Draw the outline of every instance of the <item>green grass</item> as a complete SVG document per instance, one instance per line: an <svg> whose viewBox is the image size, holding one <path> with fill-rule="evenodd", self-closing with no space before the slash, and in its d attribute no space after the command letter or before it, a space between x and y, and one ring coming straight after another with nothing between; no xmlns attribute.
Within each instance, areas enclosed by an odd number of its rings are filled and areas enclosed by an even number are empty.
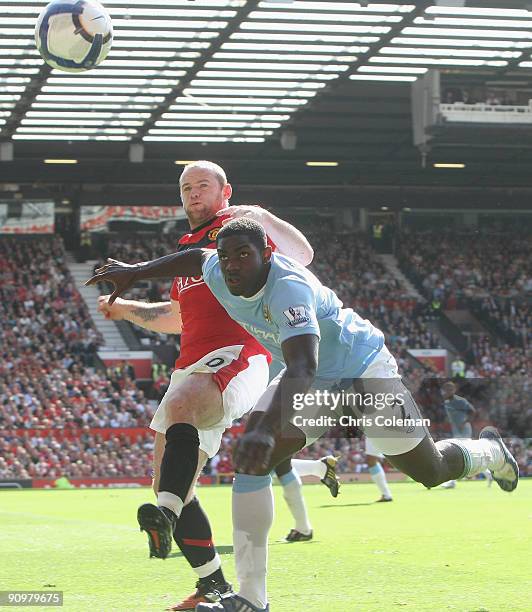
<svg viewBox="0 0 532 612"><path fill-rule="evenodd" d="M459 483L457 490L428 490L411 482L392 485L395 501L390 504L373 504L378 492L372 484L344 485L340 497L334 501L323 486L306 486L304 490L316 538L308 543L284 544L279 542L292 525L279 487L275 487L277 516L271 533L269 584L272 612L341 612L410 610L501 611L532 610L532 480L523 482L511 496L482 482ZM136 527L136 506L152 498L148 489L48 491L0 491L0 589L37 590L47 587L64 591L65 611L162 610L190 592L196 579L183 558L174 551L168 560L148 559L145 538ZM202 487L198 493L210 516L227 575L234 580L231 534L230 487Z"/></svg>

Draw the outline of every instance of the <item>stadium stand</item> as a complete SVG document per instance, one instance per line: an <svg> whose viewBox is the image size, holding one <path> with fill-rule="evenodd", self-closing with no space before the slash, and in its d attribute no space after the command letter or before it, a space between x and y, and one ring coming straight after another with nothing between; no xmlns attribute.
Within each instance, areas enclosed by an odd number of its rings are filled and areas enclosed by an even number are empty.
<svg viewBox="0 0 532 612"><path fill-rule="evenodd" d="M152 234L142 235L129 235L111 236L105 243L104 249L94 268L100 267L108 257L127 262L132 263L156 258L175 250L176 246L176 239L167 235L156 235ZM132 289L128 294L128 299L147 300L151 302L165 301L169 300L170 283L147 281ZM176 336L161 334L126 323L144 346L157 346L165 344L175 345L179 341ZM103 293L107 292L106 286L101 286L99 290Z"/></svg>
<svg viewBox="0 0 532 612"><path fill-rule="evenodd" d="M151 471L150 453L153 447L151 434L147 431L131 435L121 432L105 440L97 430L86 426L79 437L58 440L52 434L37 432L32 433L26 432L20 437L16 437L13 432L4 431L0 443L0 479L11 478L45 478L56 479L62 476L69 478L108 478L125 476L136 477L149 476Z"/></svg>
<svg viewBox="0 0 532 612"><path fill-rule="evenodd" d="M402 235L398 254L398 258L405 273L413 280L428 299L441 301L444 310L470 309L493 335L474 339L469 348L468 360L471 376L485 376L526 372L529 357L527 353L531 337L529 300L532 292L532 276L529 265L531 253L530 242L526 235L514 233L487 232L441 233L429 232L419 233L407 232Z"/></svg>
<svg viewBox="0 0 532 612"><path fill-rule="evenodd" d="M103 368L97 369L97 348L102 342L68 271L61 239L57 237L35 238L3 238L0 244L0 334L2 338L2 361L0 365L0 401L1 457L0 478L35 476L55 477L59 472L71 476L80 474L105 475L140 473L145 474L149 462L144 451L138 461L126 461L129 439L117 437L110 447L108 442L100 449L97 436L76 442L61 439L53 441L47 433L60 431L75 438L88 428L92 432L107 428L116 429L146 427L151 417L152 407L132 379L115 370L108 376ZM121 453L125 456L112 467L106 453Z"/></svg>
<svg viewBox="0 0 532 612"><path fill-rule="evenodd" d="M0 245L1 305L0 325L3 339L3 359L0 369L0 430L0 478L147 477L151 466L152 435L147 429L153 407L128 373L116 367L107 371L97 363L96 349L102 342L69 275L60 238L16 238L4 239ZM474 430L493 420L511 441L523 474L532 474L532 447L523 438L531 437L532 410L527 404L528 383L524 375L528 368L529 314L527 302L532 286L526 262L531 252L523 240L505 249L506 236L487 236L467 241L467 255L455 256L461 236L438 236L437 249L433 233L403 233L397 255L402 269L420 289L427 301L417 299L387 270L365 234L336 234L334 240L315 233L308 236L316 251L313 270L337 291L343 302L374 321L384 330L387 342L397 356L401 371L433 425L436 438L448 436L437 379L430 366L415 361L407 352L407 348L438 348L442 342L428 305L433 298L441 300L445 309L467 307L487 324L496 337L473 336L467 356L467 379L505 375L508 384L498 385L488 398L477 401L470 395L478 410ZM357 475L367 470L363 441L351 432L338 432L300 452L301 457L317 458L327 454L341 454L338 472ZM173 249L176 242L167 236L112 238L104 255L131 262L157 257ZM206 482L230 482L232 474L231 452L237 432L226 432L219 454L205 467ZM135 289L131 296L152 301L168 300L169 283L155 283ZM154 369L154 396L160 399L167 385L169 371L164 367ZM147 331L144 337L154 344L177 341Z"/></svg>

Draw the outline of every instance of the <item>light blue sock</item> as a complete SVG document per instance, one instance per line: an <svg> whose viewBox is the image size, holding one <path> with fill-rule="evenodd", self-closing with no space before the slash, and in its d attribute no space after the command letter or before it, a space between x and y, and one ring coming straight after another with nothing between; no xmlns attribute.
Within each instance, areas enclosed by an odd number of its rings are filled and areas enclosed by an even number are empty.
<svg viewBox="0 0 532 612"><path fill-rule="evenodd" d="M273 521L274 505L270 475L262 476L255 476L243 474L236 474L233 486L233 536L235 560L237 575L240 586L239 594L261 610L267 606L266 576L268 552L267 547L268 535Z"/></svg>
<svg viewBox="0 0 532 612"><path fill-rule="evenodd" d="M388 498L392 498L392 495L388 485L385 473L379 461L377 464L369 468L369 472L373 481L377 486L384 497Z"/></svg>
<svg viewBox="0 0 532 612"><path fill-rule="evenodd" d="M302 485L300 477L294 469L279 478L282 488L284 498L293 517L295 522L295 529L301 533L309 535L312 530L309 520L305 502L302 493Z"/></svg>

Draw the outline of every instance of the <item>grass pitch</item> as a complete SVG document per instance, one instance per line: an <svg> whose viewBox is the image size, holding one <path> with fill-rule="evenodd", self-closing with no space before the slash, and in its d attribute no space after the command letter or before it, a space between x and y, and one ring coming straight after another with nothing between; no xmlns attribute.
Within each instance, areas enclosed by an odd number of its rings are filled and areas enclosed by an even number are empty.
<svg viewBox="0 0 532 612"><path fill-rule="evenodd" d="M308 543L285 544L278 542L293 526L279 487L275 487L276 517L270 540L269 586L271 612L342 612L410 610L486 612L532 610L532 480L524 480L513 495L501 492L495 483L490 490L484 481L459 483L455 490L436 489L429 491L414 483L391 484L395 502L387 504L372 503L379 495L373 484L344 485L338 500L333 500L323 486L305 486L304 491L316 538ZM63 590L65 611L161 611L193 590L195 576L176 548L168 560L148 559L146 536L138 532L135 510L140 503L153 499L149 489L37 491L0 491L0 590ZM230 487L202 487L198 494L211 518L215 536L227 576L234 581L230 510Z"/></svg>

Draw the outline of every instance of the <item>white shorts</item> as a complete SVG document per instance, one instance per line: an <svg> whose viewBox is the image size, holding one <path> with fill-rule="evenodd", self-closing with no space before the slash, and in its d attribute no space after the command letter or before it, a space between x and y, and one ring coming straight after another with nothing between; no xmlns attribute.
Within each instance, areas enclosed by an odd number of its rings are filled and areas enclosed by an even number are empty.
<svg viewBox="0 0 532 612"><path fill-rule="evenodd" d="M354 383L363 379L364 392L372 394L379 393L388 393L401 394L404 398L405 404L400 414L396 414L397 410L396 406L385 407L378 412L379 416L386 418L397 417L401 418L420 419L421 415L413 398L402 382L395 359L385 345L358 380L354 379ZM428 430L422 425L388 428L374 425L361 427L366 435L366 444L370 441L373 456L388 455L400 455L412 450L428 435ZM254 408L253 412L267 411L284 370L272 380ZM307 445L311 444L329 429L330 425L313 425L307 428L296 423L296 426L304 432L307 438ZM317 379L313 385L313 389L327 389L335 393L341 388L346 390L348 384L352 389L351 380L333 381L326 381ZM324 414L323 408L313 407L309 409L305 408L305 416L311 418L319 417ZM341 416L343 407L339 406L336 413L328 411L328 415ZM355 415L361 418L366 415L355 410Z"/></svg>
<svg viewBox="0 0 532 612"><path fill-rule="evenodd" d="M384 457L383 453L378 450L370 439L366 437L365 440L365 454L371 456L383 459Z"/></svg>
<svg viewBox="0 0 532 612"><path fill-rule="evenodd" d="M218 452L224 431L231 426L233 421L240 418L251 410L266 388L269 377L268 361L265 355L253 353L243 345L235 345L221 348L211 352L195 363L185 368L176 370L172 373L169 387L157 409L150 424L151 429L164 434L170 424L167 422L166 407L167 398L191 373L210 373L221 391L224 411L223 418L209 429L199 430L200 448L211 458Z"/></svg>
<svg viewBox="0 0 532 612"><path fill-rule="evenodd" d="M364 391L373 392L387 392L403 395L405 402L404 408L399 415L395 407L386 407L378 413L386 418L401 417L399 418L421 419L422 416L412 395L404 385L399 374L397 362L385 345L374 360L360 377L362 379L371 379ZM367 453L377 457L385 455L399 455L409 452L418 446L429 433L427 427L420 425L390 429L379 426L363 427L366 438L366 450L368 442L373 453Z"/></svg>

